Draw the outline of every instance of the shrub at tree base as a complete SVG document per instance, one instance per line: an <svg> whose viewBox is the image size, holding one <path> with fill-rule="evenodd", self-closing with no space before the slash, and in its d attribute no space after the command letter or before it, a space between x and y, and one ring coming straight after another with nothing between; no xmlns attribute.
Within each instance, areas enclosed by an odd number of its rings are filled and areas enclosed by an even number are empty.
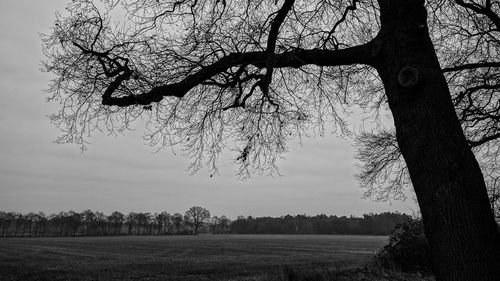
<svg viewBox="0 0 500 281"><path fill-rule="evenodd" d="M407 222L397 225L391 234L389 239L389 243L378 253L375 259L375 264L384 268L406 272L412 272L431 273L430 256L430 252L428 242L425 235L422 220L412 220Z"/></svg>

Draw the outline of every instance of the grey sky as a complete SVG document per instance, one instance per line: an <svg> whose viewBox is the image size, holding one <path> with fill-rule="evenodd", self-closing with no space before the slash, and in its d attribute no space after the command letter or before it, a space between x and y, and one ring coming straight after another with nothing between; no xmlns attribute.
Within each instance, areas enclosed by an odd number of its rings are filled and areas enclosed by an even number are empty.
<svg viewBox="0 0 500 281"><path fill-rule="evenodd" d="M304 213L312 215L320 213L343 215L360 215L364 213L390 210L410 213L417 209L412 199L403 202L381 203L360 199L361 191L354 179L355 168L352 148L348 141L329 136L323 138L305 139L302 146L295 142L290 144L290 150L279 164L282 177L256 176L246 181L239 181L235 174L236 167L232 165L229 156L223 157L220 166L220 174L211 178L205 169L192 176L187 170L189 160L165 150L157 153L141 139L141 128L117 138L98 134L91 137L88 151L81 153L77 145L60 145L52 143L60 131L49 123L47 116L54 110L55 105L46 103L42 90L47 88L49 75L39 71L42 58L41 45L38 33L48 32L57 10L62 11L68 1L56 0L1 0L0 8L0 210L25 212L42 211L48 213L71 210L79 211L88 208L109 213L113 211L183 212L193 205L202 205L218 216L224 214L233 218L238 215L275 216Z"/></svg>

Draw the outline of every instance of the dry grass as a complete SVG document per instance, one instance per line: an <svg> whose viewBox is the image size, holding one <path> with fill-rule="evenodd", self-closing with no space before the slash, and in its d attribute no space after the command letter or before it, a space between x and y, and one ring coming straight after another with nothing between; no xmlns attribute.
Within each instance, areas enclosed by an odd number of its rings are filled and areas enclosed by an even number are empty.
<svg viewBox="0 0 500 281"><path fill-rule="evenodd" d="M269 280L287 281L314 280L411 280L407 279L344 279L350 276L377 274L372 271L357 271L353 269L361 267L386 243L387 237L357 236L330 236L310 235L306 236L286 235L202 235L198 236L166 236L162 237L140 236L106 237L0 239L0 280L20 280L24 281L43 280L73 280L77 281L88 280L248 280L264 281ZM309 280L307 276L317 276Z"/></svg>

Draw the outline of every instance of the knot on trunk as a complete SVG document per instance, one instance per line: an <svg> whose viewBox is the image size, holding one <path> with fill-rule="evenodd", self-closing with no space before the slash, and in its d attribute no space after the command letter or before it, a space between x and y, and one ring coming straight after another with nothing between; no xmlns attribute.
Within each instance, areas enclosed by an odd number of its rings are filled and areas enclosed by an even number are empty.
<svg viewBox="0 0 500 281"><path fill-rule="evenodd" d="M410 66L405 66L400 69L400 70L398 74L398 78L397 78L399 83L402 87L407 88L413 87L418 83L419 79L419 71L416 67Z"/></svg>

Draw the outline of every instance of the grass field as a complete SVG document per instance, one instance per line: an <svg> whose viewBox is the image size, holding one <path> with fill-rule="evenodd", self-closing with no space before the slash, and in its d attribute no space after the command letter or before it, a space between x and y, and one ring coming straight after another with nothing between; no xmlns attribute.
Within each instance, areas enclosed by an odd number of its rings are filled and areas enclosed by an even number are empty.
<svg viewBox="0 0 500 281"><path fill-rule="evenodd" d="M299 270L304 269L338 270L363 266L386 242L387 237L365 236L331 236L309 235L305 236L285 235L201 235L197 236L143 236L97 237L33 238L10 238L0 239L0 280L21 280L25 281L40 280L214 280L264 280L267 274L279 273L291 268Z"/></svg>

